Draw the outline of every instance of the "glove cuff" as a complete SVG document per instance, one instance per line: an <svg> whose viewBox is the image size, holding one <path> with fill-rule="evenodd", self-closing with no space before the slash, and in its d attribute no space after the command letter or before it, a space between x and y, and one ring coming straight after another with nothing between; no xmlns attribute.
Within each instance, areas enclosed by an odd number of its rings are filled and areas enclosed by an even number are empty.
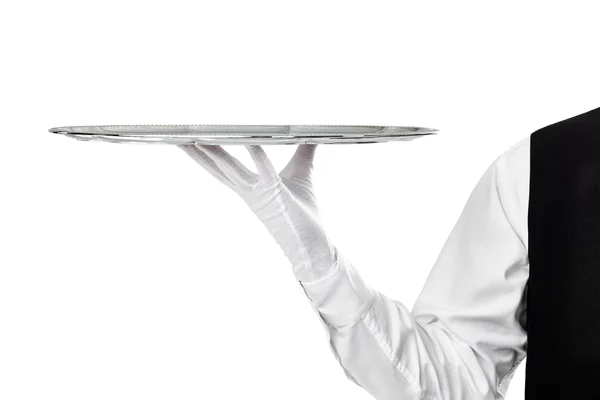
<svg viewBox="0 0 600 400"><path fill-rule="evenodd" d="M328 273L319 280L312 282L300 282L308 298L326 323L335 327L339 327L356 322L364 315L370 306L374 297L374 292L365 283L348 260L336 250L336 262Z"/></svg>

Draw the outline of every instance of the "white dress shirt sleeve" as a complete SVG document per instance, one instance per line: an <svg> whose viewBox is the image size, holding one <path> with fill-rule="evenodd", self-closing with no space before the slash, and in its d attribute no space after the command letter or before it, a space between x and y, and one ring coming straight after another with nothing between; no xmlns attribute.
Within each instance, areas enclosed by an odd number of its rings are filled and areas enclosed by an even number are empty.
<svg viewBox="0 0 600 400"><path fill-rule="evenodd" d="M528 276L526 229L526 215L515 191L512 173L528 174L528 160L527 138L506 151L489 166L471 193L462 212L441 251L412 310L374 290L365 284L349 261L340 252L336 263L327 276L315 282L301 284L313 307L318 313L328 334L331 347L346 376L379 400L418 399L422 400L489 399L503 399L516 367L526 355L526 332L519 323L522 297Z"/></svg>

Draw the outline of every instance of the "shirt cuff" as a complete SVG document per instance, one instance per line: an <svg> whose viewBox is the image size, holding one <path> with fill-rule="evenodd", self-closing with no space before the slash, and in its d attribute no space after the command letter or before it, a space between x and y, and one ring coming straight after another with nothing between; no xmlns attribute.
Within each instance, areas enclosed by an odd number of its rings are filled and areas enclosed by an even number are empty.
<svg viewBox="0 0 600 400"><path fill-rule="evenodd" d="M300 282L306 294L325 322L333 327L339 327L356 322L366 313L370 306L374 297L374 291L368 287L348 260L338 251L335 264L325 276L314 282Z"/></svg>

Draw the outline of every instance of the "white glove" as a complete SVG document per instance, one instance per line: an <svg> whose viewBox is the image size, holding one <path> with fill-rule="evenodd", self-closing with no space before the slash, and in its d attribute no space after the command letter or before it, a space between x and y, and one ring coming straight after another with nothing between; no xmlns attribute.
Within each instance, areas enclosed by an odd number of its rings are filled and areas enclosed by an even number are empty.
<svg viewBox="0 0 600 400"><path fill-rule="evenodd" d="M257 168L258 174L252 172L220 146L195 144L178 146L216 178L237 193L246 203L273 236L292 265L295 276L300 282L314 282L326 275L334 265L337 258L336 249L330 242L322 226L311 179L316 144L300 144L291 159L283 170L278 174L261 146L255 145L246 146Z"/></svg>

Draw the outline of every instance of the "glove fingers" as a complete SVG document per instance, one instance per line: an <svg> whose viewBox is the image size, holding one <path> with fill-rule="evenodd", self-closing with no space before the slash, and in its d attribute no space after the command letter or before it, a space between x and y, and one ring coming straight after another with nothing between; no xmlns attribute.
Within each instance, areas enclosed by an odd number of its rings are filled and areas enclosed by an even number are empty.
<svg viewBox="0 0 600 400"><path fill-rule="evenodd" d="M259 175L264 178L271 180L278 180L279 176L276 171L264 150L260 145L245 145L256 165Z"/></svg>
<svg viewBox="0 0 600 400"><path fill-rule="evenodd" d="M195 144L196 148L205 153L220 169L232 182L242 186L250 186L258 181L258 176L247 168L238 160L220 146L218 145L205 145Z"/></svg>
<svg viewBox="0 0 600 400"><path fill-rule="evenodd" d="M294 154L288 163L284 168L281 173L282 176L297 178L303 180L305 180L309 178L313 169L314 156L317 145L315 144L300 144L297 148Z"/></svg>
<svg viewBox="0 0 600 400"><path fill-rule="evenodd" d="M177 145L177 147L181 149L205 169L218 180L233 189L235 185L219 168L209 157L200 150L193 145Z"/></svg>

